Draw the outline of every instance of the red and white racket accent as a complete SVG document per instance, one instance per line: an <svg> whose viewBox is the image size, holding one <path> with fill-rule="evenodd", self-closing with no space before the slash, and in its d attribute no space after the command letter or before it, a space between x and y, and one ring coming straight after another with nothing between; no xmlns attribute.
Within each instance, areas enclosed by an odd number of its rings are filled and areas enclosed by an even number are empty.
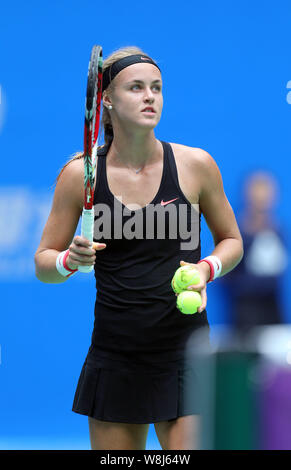
<svg viewBox="0 0 291 470"><path fill-rule="evenodd" d="M208 281L207 282L209 283L216 279L218 276L219 278L222 268L222 264L220 260L217 256L209 256L205 258L204 258L197 263L198 264L204 262L205 262L209 265L210 269L210 276Z"/></svg>
<svg viewBox="0 0 291 470"><path fill-rule="evenodd" d="M99 126L101 109L103 68L102 46L93 46L89 63L87 85L85 112L84 141L84 205L82 213L81 231L81 235L93 243L94 215L93 201L94 197L94 189L96 173L96 161L98 141ZM89 266L79 266L78 269L80 272L87 273L93 270L93 265Z"/></svg>
<svg viewBox="0 0 291 470"><path fill-rule="evenodd" d="M76 270L78 269L71 269L67 266L66 261L69 254L69 249L66 250L62 252L60 252L56 260L56 267L58 271L61 275L65 277L69 277L78 271Z"/></svg>

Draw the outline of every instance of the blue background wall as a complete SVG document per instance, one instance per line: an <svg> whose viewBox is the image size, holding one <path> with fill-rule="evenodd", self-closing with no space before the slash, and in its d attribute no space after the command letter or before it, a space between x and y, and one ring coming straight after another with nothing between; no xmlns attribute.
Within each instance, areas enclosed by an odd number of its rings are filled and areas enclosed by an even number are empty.
<svg viewBox="0 0 291 470"><path fill-rule="evenodd" d="M94 280L91 275L77 276L64 285L44 285L35 279L33 259L50 206L57 172L72 153L82 148L85 85L89 54L93 44L102 44L105 56L121 46L137 45L157 60L162 69L164 84L164 107L162 119L156 131L158 138L207 150L216 159L222 174L226 193L236 213L240 212L241 200L240 186L244 176L252 169L262 168L272 172L279 181L281 198L276 211L288 237L291 229L289 202L291 198L290 164L291 84L291 36L290 32L291 4L288 0L268 1L182 1L178 3L109 0L106 4L91 0L76 1L22 2L16 0L1 6L0 27L1 69L0 138L1 165L0 188L0 258L1 304L0 327L1 360L0 371L0 448L89 448L86 418L70 412L76 382L89 344L93 324ZM208 312L211 325L230 321L227 305L218 282L208 288ZM282 287L282 296L286 321L291 321L290 266ZM203 221L202 243L204 256L212 249L211 237ZM159 448L152 427L148 447Z"/></svg>

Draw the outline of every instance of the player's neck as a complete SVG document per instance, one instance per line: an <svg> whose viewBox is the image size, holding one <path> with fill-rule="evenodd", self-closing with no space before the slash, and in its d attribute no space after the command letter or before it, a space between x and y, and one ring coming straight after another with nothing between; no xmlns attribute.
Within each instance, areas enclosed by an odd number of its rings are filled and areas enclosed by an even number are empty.
<svg viewBox="0 0 291 470"><path fill-rule="evenodd" d="M144 166L146 164L152 163L159 158L160 150L160 142L156 139L153 131L146 134L133 135L129 136L119 133L115 136L110 149L110 155L112 159L118 158L118 160L122 161L127 165L137 168Z"/></svg>

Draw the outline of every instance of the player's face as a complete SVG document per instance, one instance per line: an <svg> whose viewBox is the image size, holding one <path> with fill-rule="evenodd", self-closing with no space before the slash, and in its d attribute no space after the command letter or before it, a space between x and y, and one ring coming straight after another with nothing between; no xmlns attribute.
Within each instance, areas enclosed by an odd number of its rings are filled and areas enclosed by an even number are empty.
<svg viewBox="0 0 291 470"><path fill-rule="evenodd" d="M158 68L151 64L144 64L138 63L130 66L124 69L116 76L111 99L113 110L112 118L117 120L121 125L129 125L131 129L136 128L140 128L153 129L158 123L160 119L163 105L162 86L161 74Z"/></svg>

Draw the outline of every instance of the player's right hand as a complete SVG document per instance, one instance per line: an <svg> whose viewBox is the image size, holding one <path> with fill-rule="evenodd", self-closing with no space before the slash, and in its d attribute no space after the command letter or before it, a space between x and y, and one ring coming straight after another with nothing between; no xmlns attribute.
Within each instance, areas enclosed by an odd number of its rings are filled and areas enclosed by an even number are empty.
<svg viewBox="0 0 291 470"><path fill-rule="evenodd" d="M77 269L79 265L85 266L89 266L94 265L96 258L96 251L102 250L107 247L105 243L98 243L94 242L91 244L89 240L81 236L75 236L69 248L69 254L66 261L67 264L70 269Z"/></svg>

